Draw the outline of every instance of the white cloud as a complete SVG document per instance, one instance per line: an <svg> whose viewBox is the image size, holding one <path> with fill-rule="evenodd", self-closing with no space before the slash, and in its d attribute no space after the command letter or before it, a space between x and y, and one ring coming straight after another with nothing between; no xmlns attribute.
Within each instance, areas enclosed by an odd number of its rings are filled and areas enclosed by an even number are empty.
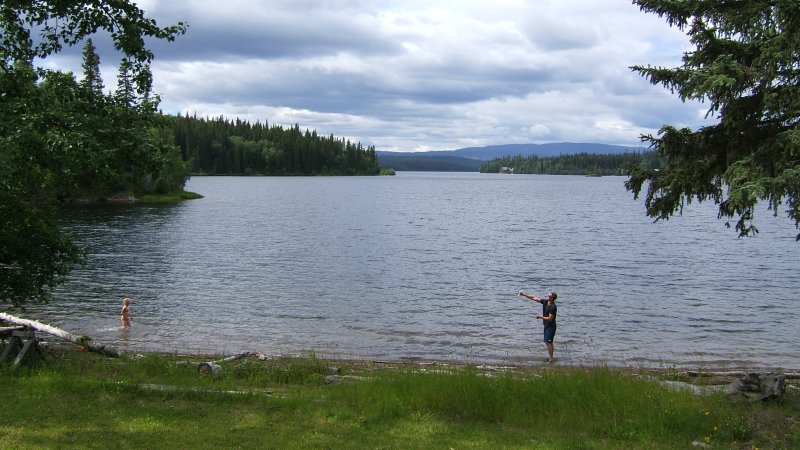
<svg viewBox="0 0 800 450"><path fill-rule="evenodd" d="M536 124L526 129L529 136L537 140L544 138L547 138L551 134L551 130L546 126L542 124Z"/></svg>

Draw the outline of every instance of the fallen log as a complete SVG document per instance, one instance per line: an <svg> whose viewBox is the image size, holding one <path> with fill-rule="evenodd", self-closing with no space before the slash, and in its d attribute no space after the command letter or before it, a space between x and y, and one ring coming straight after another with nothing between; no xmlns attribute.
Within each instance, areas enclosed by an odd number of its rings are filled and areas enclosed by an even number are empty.
<svg viewBox="0 0 800 450"><path fill-rule="evenodd" d="M786 378L784 374L780 373L748 373L743 377L737 378L726 388L725 393L729 395L741 395L752 400L765 400L780 399L785 396L786 384Z"/></svg>
<svg viewBox="0 0 800 450"><path fill-rule="evenodd" d="M219 360L203 362L199 363L198 368L198 373L204 375L208 375L217 376L222 373L222 368L221 363L229 362L246 357L256 354L251 352L245 352L240 354L224 358Z"/></svg>
<svg viewBox="0 0 800 450"><path fill-rule="evenodd" d="M61 329L35 321L20 318L4 313L0 313L0 321L4 321L13 324L26 327L38 331L52 335L61 339L66 340L85 348L89 351L102 354L113 357L119 356L118 352L112 347L92 343L90 337L84 335L78 336Z"/></svg>
<svg viewBox="0 0 800 450"><path fill-rule="evenodd" d="M256 355L256 353L252 352L245 352L239 354L224 358L219 360L213 361L211 362L219 364L232 361L246 357Z"/></svg>

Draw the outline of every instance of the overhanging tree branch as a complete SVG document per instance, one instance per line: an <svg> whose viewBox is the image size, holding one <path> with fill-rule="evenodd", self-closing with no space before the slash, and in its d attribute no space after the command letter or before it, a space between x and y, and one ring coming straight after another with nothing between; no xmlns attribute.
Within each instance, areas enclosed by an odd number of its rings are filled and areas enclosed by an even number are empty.
<svg viewBox="0 0 800 450"><path fill-rule="evenodd" d="M758 0L734 2L722 2L711 0L635 0L642 10L665 18L668 24L687 32L696 49L683 55L683 64L675 68L636 66L630 67L653 84L661 85L685 100L709 102L708 115L720 120L718 124L694 130L664 125L656 136L641 136L668 162L662 171L650 171L629 165L626 187L637 198L646 188L645 203L647 214L657 220L668 219L692 201L712 201L719 205L718 218L735 219L739 237L758 233L754 223L756 203L764 200L776 215L785 203L787 215L800 230L800 214L798 210L800 179L797 175L800 161L800 33L800 2L792 0Z"/></svg>

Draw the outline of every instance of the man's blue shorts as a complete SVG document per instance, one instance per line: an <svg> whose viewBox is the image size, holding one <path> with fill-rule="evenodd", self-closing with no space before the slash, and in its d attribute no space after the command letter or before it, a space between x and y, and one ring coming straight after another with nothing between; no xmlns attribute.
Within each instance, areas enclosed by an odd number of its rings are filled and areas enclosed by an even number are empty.
<svg viewBox="0 0 800 450"><path fill-rule="evenodd" d="M553 342L556 331L556 323L549 323L545 324L544 329L544 337L543 341L546 342Z"/></svg>

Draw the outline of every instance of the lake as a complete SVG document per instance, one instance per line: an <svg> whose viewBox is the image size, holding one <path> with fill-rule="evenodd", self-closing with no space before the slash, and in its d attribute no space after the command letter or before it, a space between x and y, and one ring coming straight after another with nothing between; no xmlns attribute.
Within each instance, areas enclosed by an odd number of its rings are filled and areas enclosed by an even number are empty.
<svg viewBox="0 0 800 450"><path fill-rule="evenodd" d="M654 223L624 187L624 177L601 177L400 172L394 177L192 177L185 187L206 197L169 206L96 205L71 207L61 219L88 250L88 264L73 271L67 284L59 287L51 304L30 306L24 315L126 350L232 354L247 351L283 356L311 352L324 357L407 360L427 360L498 364L541 364L545 357L541 322L533 319L542 307L516 295L521 288L543 297L551 289L560 294L556 354L558 364L660 367L751 367L800 368L800 248L793 225L782 213L776 218L764 209L757 214L758 237L740 239L717 218L715 204L692 205L670 221ZM121 298L132 297L133 328L119 328Z"/></svg>

